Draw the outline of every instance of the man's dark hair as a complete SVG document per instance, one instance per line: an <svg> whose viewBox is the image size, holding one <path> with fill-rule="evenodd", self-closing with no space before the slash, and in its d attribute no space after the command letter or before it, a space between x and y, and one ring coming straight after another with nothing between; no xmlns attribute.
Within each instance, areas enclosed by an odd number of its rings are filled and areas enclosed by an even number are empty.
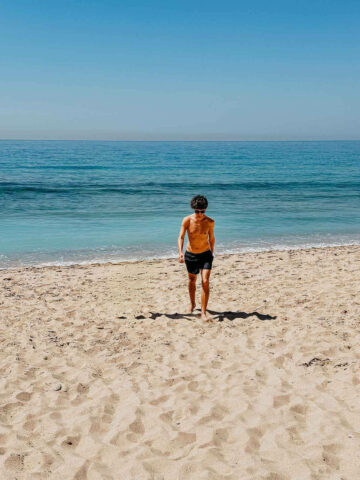
<svg viewBox="0 0 360 480"><path fill-rule="evenodd" d="M191 208L194 209L206 209L208 205L208 202L205 196L199 195L197 195L193 197L190 203Z"/></svg>

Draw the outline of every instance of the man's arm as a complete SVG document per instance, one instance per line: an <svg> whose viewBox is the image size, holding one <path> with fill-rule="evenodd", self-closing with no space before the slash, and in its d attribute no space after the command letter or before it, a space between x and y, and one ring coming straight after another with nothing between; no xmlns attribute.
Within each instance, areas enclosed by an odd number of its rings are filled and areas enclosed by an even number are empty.
<svg viewBox="0 0 360 480"><path fill-rule="evenodd" d="M183 249L183 245L186 232L187 228L187 220L185 217L182 222L178 239L179 260L180 264L184 262L184 256L182 251Z"/></svg>
<svg viewBox="0 0 360 480"><path fill-rule="evenodd" d="M215 221L213 220L211 220L209 226L209 240L210 248L212 252L213 254L214 252L215 239L214 232L214 227Z"/></svg>

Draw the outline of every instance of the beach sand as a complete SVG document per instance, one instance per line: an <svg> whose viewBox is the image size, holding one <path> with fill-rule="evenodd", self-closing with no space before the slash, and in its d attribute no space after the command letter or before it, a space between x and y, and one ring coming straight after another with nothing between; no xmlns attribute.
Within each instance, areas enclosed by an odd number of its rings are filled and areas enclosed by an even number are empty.
<svg viewBox="0 0 360 480"><path fill-rule="evenodd" d="M216 320L211 324L204 324L197 315L184 315L188 304L186 267L173 259L84 266L31 268L1 271L0 314L0 479L37 479L206 480L357 480L360 473L360 247L352 246L214 256L209 308ZM199 278L197 298L201 298Z"/></svg>

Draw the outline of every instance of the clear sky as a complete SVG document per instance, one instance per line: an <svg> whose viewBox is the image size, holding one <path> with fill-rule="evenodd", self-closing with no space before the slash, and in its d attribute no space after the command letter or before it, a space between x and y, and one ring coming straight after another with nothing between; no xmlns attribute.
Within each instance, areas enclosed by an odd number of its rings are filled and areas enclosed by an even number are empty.
<svg viewBox="0 0 360 480"><path fill-rule="evenodd" d="M360 2L348 0L224 1L201 0L157 1L59 0L27 1L5 0L0 3L0 139L186 139L248 139L360 139Z"/></svg>

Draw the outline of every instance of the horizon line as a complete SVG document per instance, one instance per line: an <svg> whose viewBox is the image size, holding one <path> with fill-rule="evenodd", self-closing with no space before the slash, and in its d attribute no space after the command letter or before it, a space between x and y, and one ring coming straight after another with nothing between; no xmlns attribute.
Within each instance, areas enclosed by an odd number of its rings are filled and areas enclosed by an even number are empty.
<svg viewBox="0 0 360 480"><path fill-rule="evenodd" d="M333 139L314 138L308 139L309 138L271 139L200 139L105 139L72 138L38 138L34 139L30 138L0 138L0 141L62 141L67 142L65 141L103 142L335 142L340 141L347 142L360 141L360 138L346 139L339 138Z"/></svg>

